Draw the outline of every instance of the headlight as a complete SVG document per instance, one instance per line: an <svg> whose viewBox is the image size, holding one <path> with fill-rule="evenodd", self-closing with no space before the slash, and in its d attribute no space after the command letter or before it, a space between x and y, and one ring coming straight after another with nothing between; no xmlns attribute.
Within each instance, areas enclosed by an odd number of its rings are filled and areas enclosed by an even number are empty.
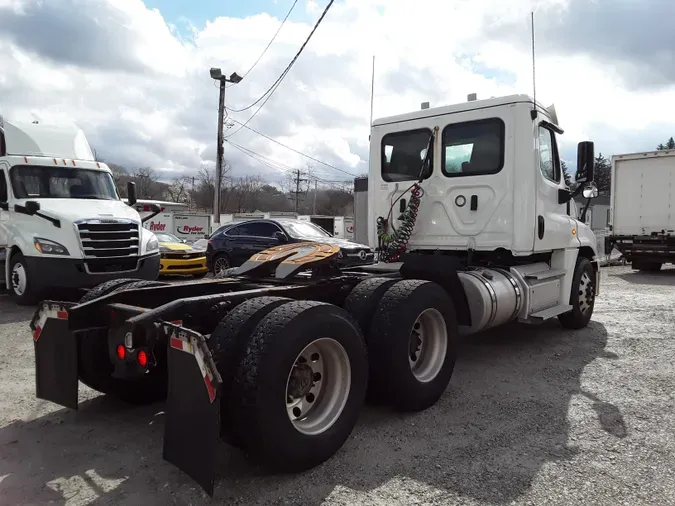
<svg viewBox="0 0 675 506"><path fill-rule="evenodd" d="M158 250L159 250L159 243L156 237L153 236L147 243L146 247L146 251L148 252L152 252Z"/></svg>
<svg viewBox="0 0 675 506"><path fill-rule="evenodd" d="M34 243L36 250L43 254L62 255L69 255L68 250L62 245L57 242L42 238L34 237Z"/></svg>

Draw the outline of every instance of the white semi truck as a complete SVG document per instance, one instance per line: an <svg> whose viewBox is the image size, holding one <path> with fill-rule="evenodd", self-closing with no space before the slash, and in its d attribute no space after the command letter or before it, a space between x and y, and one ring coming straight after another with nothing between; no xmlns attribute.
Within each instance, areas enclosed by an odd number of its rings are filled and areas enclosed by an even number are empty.
<svg viewBox="0 0 675 506"><path fill-rule="evenodd" d="M659 271L664 263L675 263L675 150L665 150L616 155L612 157L610 213L610 225L611 235L606 238L605 250L610 252L613 246L632 264L633 269L652 272Z"/></svg>
<svg viewBox="0 0 675 506"><path fill-rule="evenodd" d="M159 246L154 234L141 227L141 220L137 211L120 200L110 170L106 164L96 161L83 132L76 128L12 123L0 120L0 265L3 271L0 279L18 304L34 304L46 288L89 288L109 280L122 277L155 280L159 271ZM129 188L131 200L135 202L135 190L132 183Z"/></svg>
<svg viewBox="0 0 675 506"><path fill-rule="evenodd" d="M562 133L553 108L546 109L524 94L424 110L378 120L372 126L368 205L371 245L380 249L380 264L350 269L338 268L339 247L316 243L283 244L256 254L225 277L206 282L162 285L121 280L96 287L77 304L44 300L31 325L35 341L37 397L78 409L78 380L103 393L137 403L167 399L163 455L212 494L219 436L265 465L288 472L306 470L330 458L349 437L366 398L402 411L421 411L434 405L447 389L457 358L459 337L515 320L534 324L556 318L569 330L584 328L591 320L600 280L594 234L567 206L578 191L593 198L593 143L578 144L577 189L571 193L562 176L557 139Z"/></svg>

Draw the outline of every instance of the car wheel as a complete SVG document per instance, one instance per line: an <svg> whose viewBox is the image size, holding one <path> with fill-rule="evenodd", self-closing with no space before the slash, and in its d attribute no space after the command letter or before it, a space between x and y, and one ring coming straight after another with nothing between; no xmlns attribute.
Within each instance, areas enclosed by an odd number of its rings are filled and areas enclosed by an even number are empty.
<svg viewBox="0 0 675 506"><path fill-rule="evenodd" d="M213 265L213 273L216 278L224 276L225 272L232 266L228 256L224 254L219 254L214 258Z"/></svg>

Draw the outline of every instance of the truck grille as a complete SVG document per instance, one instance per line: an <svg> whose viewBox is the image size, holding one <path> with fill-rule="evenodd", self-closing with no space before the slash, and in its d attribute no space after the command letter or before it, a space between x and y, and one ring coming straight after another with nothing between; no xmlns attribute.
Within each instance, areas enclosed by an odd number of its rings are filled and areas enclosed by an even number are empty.
<svg viewBox="0 0 675 506"><path fill-rule="evenodd" d="M139 256L140 238L139 224L126 220L85 220L76 224L85 258L122 258L135 257Z"/></svg>

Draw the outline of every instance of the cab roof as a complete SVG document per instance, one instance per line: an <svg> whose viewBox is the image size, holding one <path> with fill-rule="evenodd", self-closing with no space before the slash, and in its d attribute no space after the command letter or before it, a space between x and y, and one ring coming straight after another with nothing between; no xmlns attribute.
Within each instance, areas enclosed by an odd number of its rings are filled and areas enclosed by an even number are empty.
<svg viewBox="0 0 675 506"><path fill-rule="evenodd" d="M523 94L516 94L508 96L469 101L440 107L424 109L402 114L377 119L373 121L373 127L389 124L455 113L484 108L500 106L518 103L526 103L533 104L534 100L529 95ZM546 108L537 101L537 108L551 118L553 123L557 123L553 106Z"/></svg>
<svg viewBox="0 0 675 506"><path fill-rule="evenodd" d="M4 137L5 155L34 156L54 157L95 162L95 158L83 131L75 126L56 126L28 123L11 123L0 118L0 136Z"/></svg>

